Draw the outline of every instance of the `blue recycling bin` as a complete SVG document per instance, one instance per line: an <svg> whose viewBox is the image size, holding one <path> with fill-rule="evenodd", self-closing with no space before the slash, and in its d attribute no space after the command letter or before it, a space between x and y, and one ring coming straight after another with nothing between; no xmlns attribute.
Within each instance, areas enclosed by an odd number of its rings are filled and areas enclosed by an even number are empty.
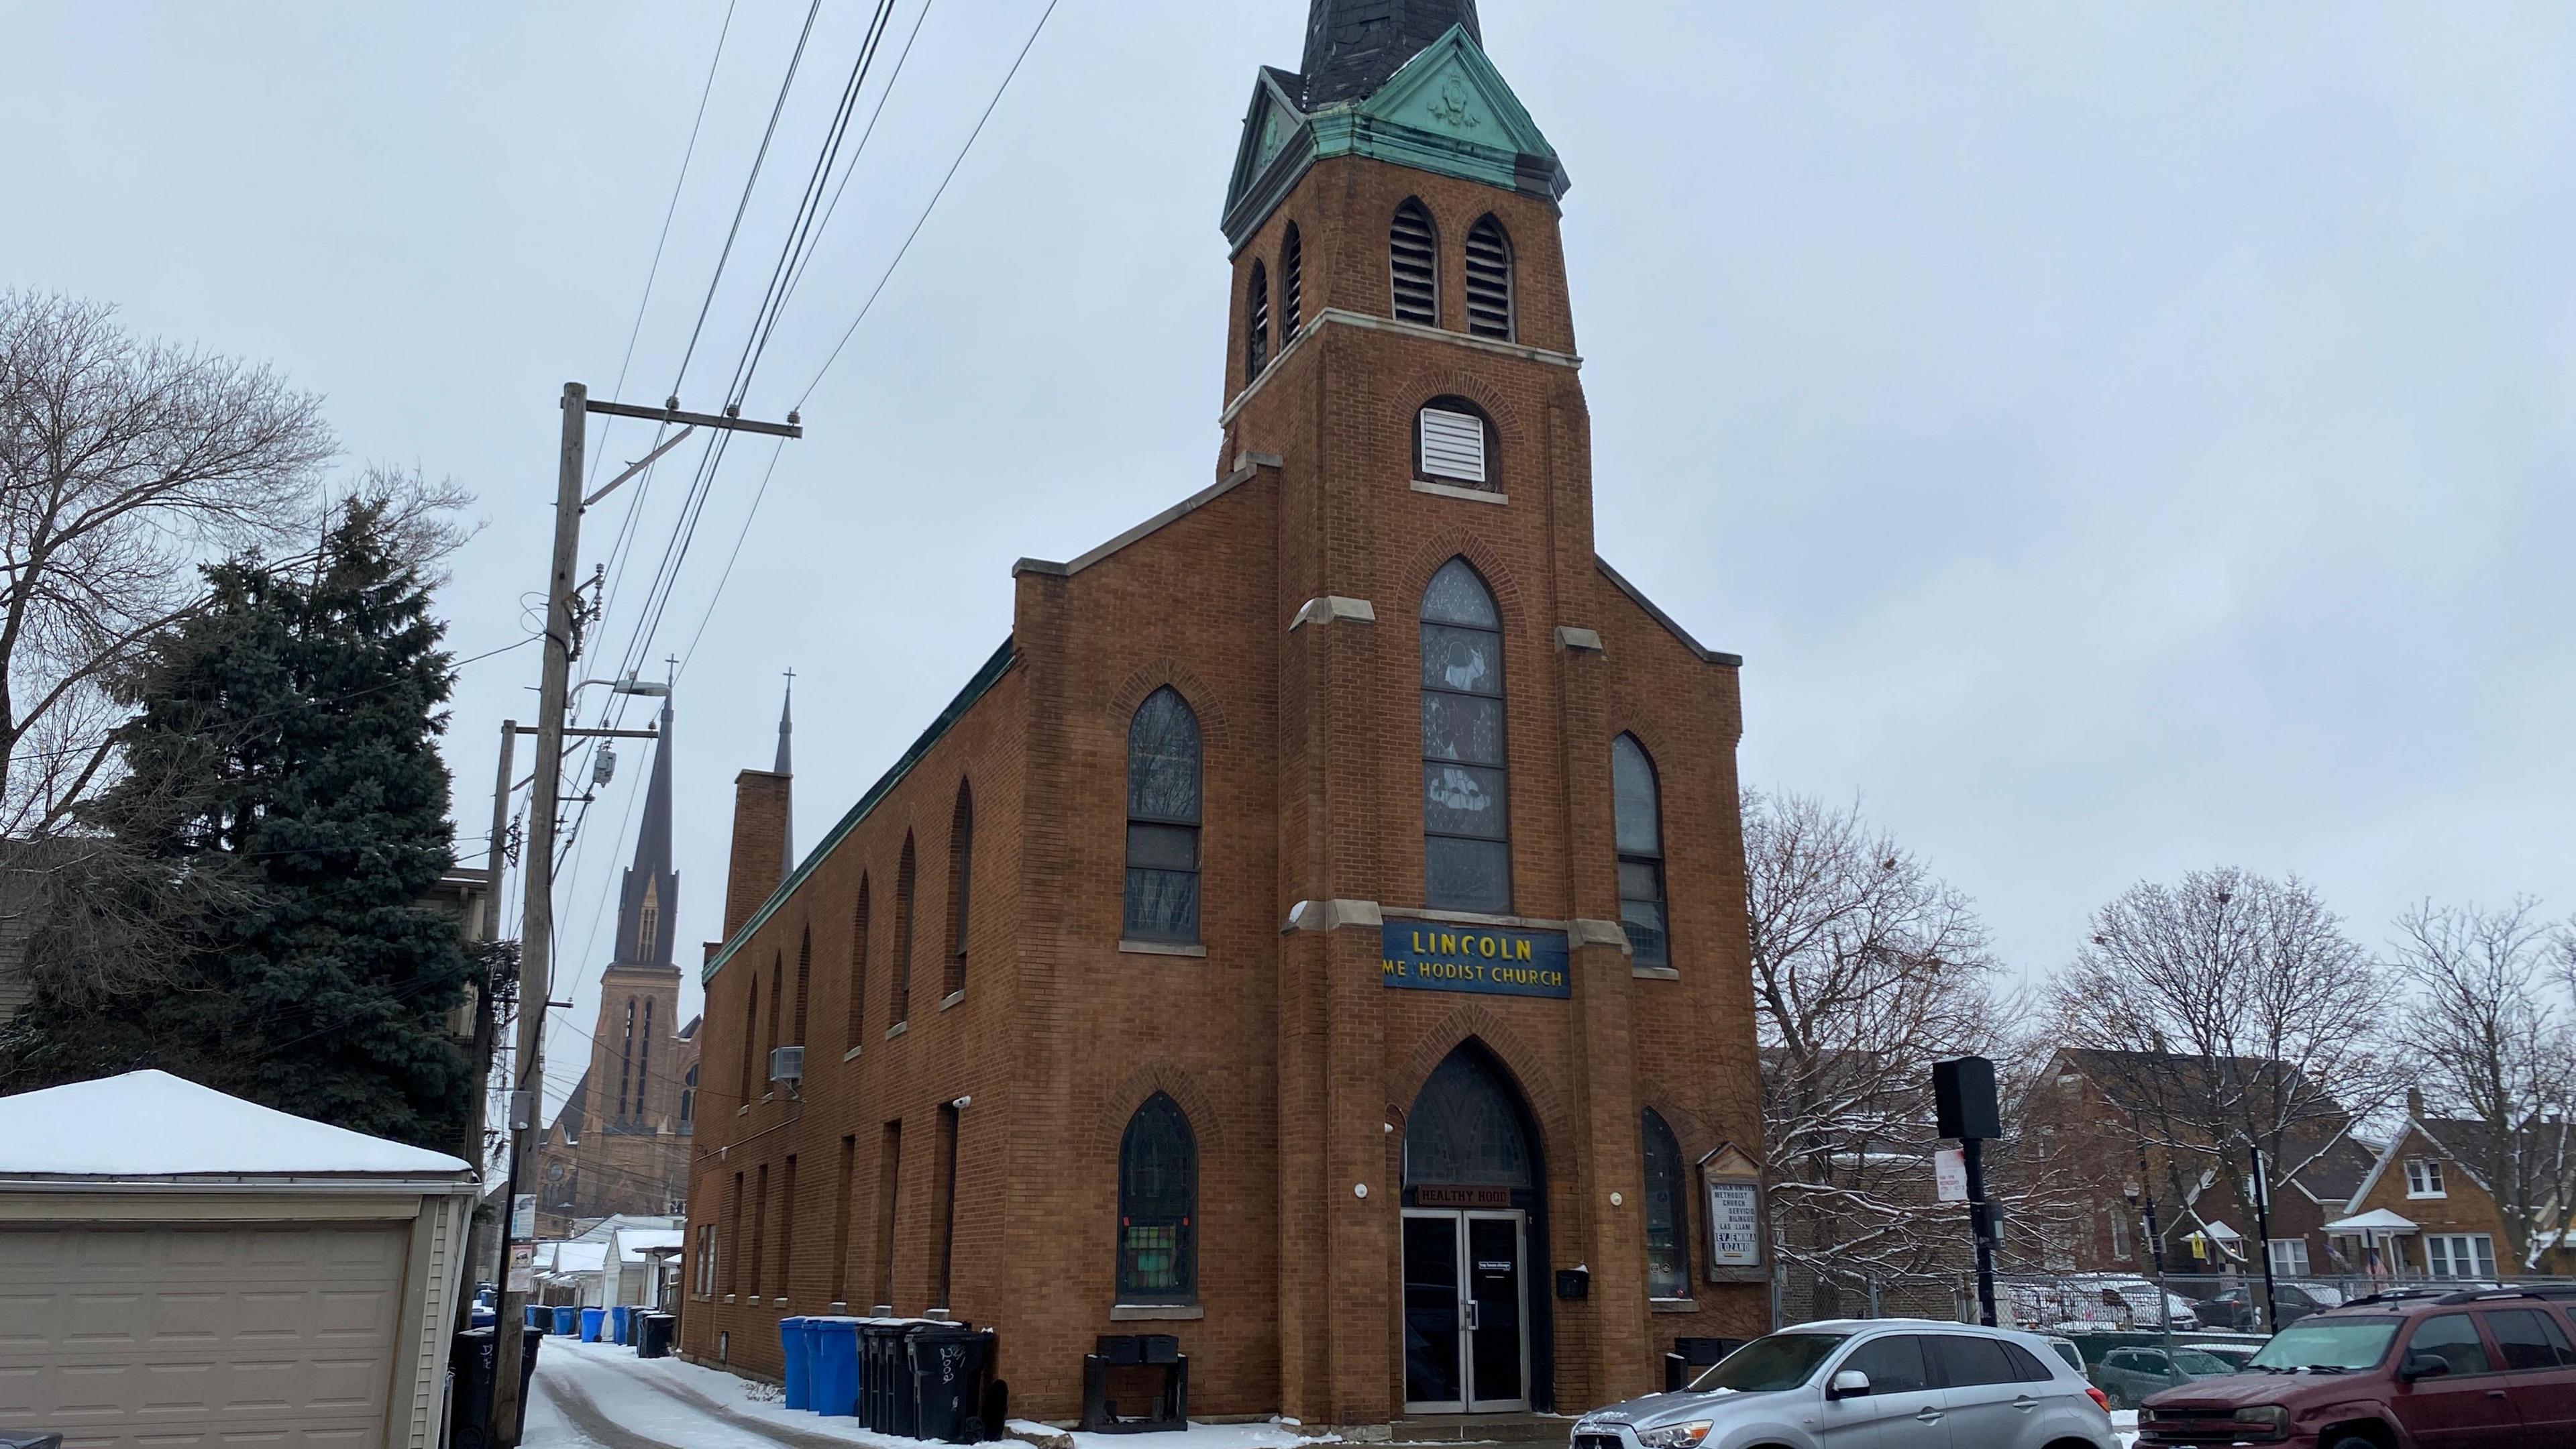
<svg viewBox="0 0 2576 1449"><path fill-rule="evenodd" d="M559 1305L553 1308L553 1335L564 1337L576 1337L579 1331L579 1311L576 1307Z"/></svg>
<svg viewBox="0 0 2576 1449"><path fill-rule="evenodd" d="M601 1341L602 1328L606 1318L605 1309L597 1307L585 1307L580 1309L580 1338L584 1343L596 1343Z"/></svg>
<svg viewBox="0 0 2576 1449"><path fill-rule="evenodd" d="M630 1345L633 1309L626 1305L612 1305L609 1310L609 1341L619 1345Z"/></svg>
<svg viewBox="0 0 2576 1449"><path fill-rule="evenodd" d="M779 1326L783 1347L785 1407L790 1410L812 1410L811 1382L812 1376L811 1338L807 1318L799 1316L781 1318Z"/></svg>
<svg viewBox="0 0 2576 1449"><path fill-rule="evenodd" d="M811 1359L811 1406L816 1413L830 1417L855 1417L859 1411L859 1319L844 1317L808 1319Z"/></svg>

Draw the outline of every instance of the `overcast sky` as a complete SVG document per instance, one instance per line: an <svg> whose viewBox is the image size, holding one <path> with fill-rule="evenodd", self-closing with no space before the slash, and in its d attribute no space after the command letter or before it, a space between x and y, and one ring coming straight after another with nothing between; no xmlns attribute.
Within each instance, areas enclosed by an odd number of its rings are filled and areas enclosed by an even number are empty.
<svg viewBox="0 0 2576 1449"><path fill-rule="evenodd" d="M2069 956L2091 908L2131 883L2224 862L2311 879L2372 946L2408 902L2537 896L2576 909L2568 547L2576 532L2576 7L2486 5L1929 6L1486 0L1487 45L1573 173L1564 222L1593 429L1600 549L1707 644L1744 653L1746 783L1858 801L1979 903L2014 969L2040 975ZM442 599L460 658L522 639L544 581L560 384L616 389L724 7L721 4L0 4L10 200L0 208L0 282L115 301L132 329L270 361L325 396L349 457L453 476L488 518ZM769 762L782 670L797 671L799 848L809 848L1008 632L1015 557L1069 558L1212 481L1228 274L1216 217L1255 66L1299 61L1300 0L1063 0L918 243L812 398L754 516L769 442L732 451L646 657L678 653L682 960L718 931L734 771ZM794 405L881 275L1047 1L938 2L751 389L748 414ZM671 388L804 11L782 0L741 0L622 394L655 403ZM681 393L710 406L730 372L870 7L828 0ZM559 910L586 1033L644 759L633 751L586 824ZM533 716L534 649L466 667L448 742L463 852L479 861L499 718ZM688 475L666 467L642 506L594 675L625 648ZM583 565L608 558L629 506L614 500L589 517ZM592 437L612 466L642 451L633 425ZM589 1048L568 1031L552 1038L560 1090ZM900 0L885 74L921 3Z"/></svg>

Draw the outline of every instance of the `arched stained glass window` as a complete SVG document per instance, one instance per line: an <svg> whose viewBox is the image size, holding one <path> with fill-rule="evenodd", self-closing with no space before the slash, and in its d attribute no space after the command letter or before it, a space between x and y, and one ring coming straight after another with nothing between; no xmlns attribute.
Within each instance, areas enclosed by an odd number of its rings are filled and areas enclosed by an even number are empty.
<svg viewBox="0 0 2576 1449"><path fill-rule="evenodd" d="M1677 1139L1665 1120L1650 1107L1641 1112L1644 1181L1644 1216L1650 1298L1679 1299L1690 1297L1690 1273L1684 1167Z"/></svg>
<svg viewBox="0 0 2576 1449"><path fill-rule="evenodd" d="M1433 577L1421 606L1421 713L1424 761L1425 905L1439 909L1508 914L1511 902L1502 638L1498 611L1489 590L1463 557L1446 563Z"/></svg>
<svg viewBox="0 0 2576 1449"><path fill-rule="evenodd" d="M695 1107L699 1081L699 1067L693 1064L684 1075L679 1101L677 1133L684 1136L693 1135Z"/></svg>
<svg viewBox="0 0 2576 1449"><path fill-rule="evenodd" d="M1640 967L1666 967L1671 964L1663 850L1661 841L1659 788L1655 768L1640 744L1629 734L1616 737L1612 749L1616 848L1621 919L1633 951L1633 964Z"/></svg>
<svg viewBox="0 0 2576 1449"><path fill-rule="evenodd" d="M1429 1076L1408 1114L1404 1142L1404 1181L1406 1185L1465 1185L1525 1188L1537 1186L1534 1160L1513 1091L1477 1051L1454 1050Z"/></svg>
<svg viewBox="0 0 2576 1449"><path fill-rule="evenodd" d="M1137 1109L1122 1136L1119 1167L1117 1294L1123 1304L1187 1303L1196 1300L1194 1227L1197 1183L1196 1141L1185 1114L1169 1095L1158 1092Z"/></svg>
<svg viewBox="0 0 2576 1449"><path fill-rule="evenodd" d="M1123 934L1128 939L1181 943L1199 941L1202 770L1201 732L1195 715L1177 691L1166 687L1155 690L1140 706L1131 722L1128 752L1127 836Z"/></svg>

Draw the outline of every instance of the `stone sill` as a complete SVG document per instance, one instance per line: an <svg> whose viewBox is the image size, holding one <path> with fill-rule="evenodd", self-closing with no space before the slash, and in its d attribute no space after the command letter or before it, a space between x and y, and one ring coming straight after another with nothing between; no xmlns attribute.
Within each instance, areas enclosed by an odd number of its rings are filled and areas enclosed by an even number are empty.
<svg viewBox="0 0 2576 1449"><path fill-rule="evenodd" d="M1203 1307L1196 1305L1122 1305L1113 1305L1110 1311L1110 1320L1114 1322L1193 1321L1201 1320L1205 1317Z"/></svg>
<svg viewBox="0 0 2576 1449"><path fill-rule="evenodd" d="M860 1056L863 1050L863 1046L851 1046L843 1055L841 1059L845 1063L855 1059Z"/></svg>
<svg viewBox="0 0 2576 1449"><path fill-rule="evenodd" d="M1632 977L1639 979L1678 981L1682 979L1682 974L1678 969L1670 967L1632 966Z"/></svg>
<svg viewBox="0 0 2576 1449"><path fill-rule="evenodd" d="M944 996L939 1005L939 1010L946 1011L962 1003L965 997L963 989Z"/></svg>
<svg viewBox="0 0 2576 1449"><path fill-rule="evenodd" d="M1192 944L1121 939L1117 948L1121 953L1194 958L1205 958L1208 953L1204 944Z"/></svg>
<svg viewBox="0 0 2576 1449"><path fill-rule="evenodd" d="M1694 1299L1651 1299L1649 1312L1661 1314L1689 1314L1699 1312L1699 1306Z"/></svg>
<svg viewBox="0 0 2576 1449"><path fill-rule="evenodd" d="M890 1040L908 1033L908 1020L896 1022L884 1032L885 1039Z"/></svg>
<svg viewBox="0 0 2576 1449"><path fill-rule="evenodd" d="M1429 495L1500 506L1509 504L1509 496L1505 493L1472 486L1415 479L1410 486L1412 491Z"/></svg>

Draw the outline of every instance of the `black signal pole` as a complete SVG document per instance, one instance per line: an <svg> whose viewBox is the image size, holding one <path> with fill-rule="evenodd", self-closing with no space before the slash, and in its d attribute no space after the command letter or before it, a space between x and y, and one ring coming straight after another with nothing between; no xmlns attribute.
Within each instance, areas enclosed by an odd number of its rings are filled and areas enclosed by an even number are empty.
<svg viewBox="0 0 2576 1449"><path fill-rule="evenodd" d="M1983 1141L2001 1136L1993 1062L1981 1057L1967 1057L1934 1063L1933 1076L1938 1135L1960 1141L1966 1176L1978 1288L1980 1323L1998 1327L1993 1278L1993 1250L2001 1226L1987 1197L1982 1158Z"/></svg>

